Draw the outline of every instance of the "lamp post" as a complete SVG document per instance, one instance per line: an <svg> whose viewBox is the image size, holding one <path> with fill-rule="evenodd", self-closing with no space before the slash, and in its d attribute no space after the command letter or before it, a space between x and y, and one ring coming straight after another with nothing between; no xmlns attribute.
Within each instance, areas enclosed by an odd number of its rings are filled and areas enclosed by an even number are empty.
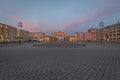
<svg viewBox="0 0 120 80"><path fill-rule="evenodd" d="M99 24L100 30L100 43L103 44L103 34L104 22L102 20Z"/></svg>
<svg viewBox="0 0 120 80"><path fill-rule="evenodd" d="M23 23L21 21L18 23L17 34L17 38L20 45L21 43L22 36L21 29L23 27Z"/></svg>

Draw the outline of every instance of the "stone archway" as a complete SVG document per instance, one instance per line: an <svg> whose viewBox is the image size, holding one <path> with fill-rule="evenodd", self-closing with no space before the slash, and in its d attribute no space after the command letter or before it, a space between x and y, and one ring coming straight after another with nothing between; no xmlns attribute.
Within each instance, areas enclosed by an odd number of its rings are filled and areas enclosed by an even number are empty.
<svg viewBox="0 0 120 80"><path fill-rule="evenodd" d="M54 32L52 35L52 41L58 42L62 42L66 41L67 33L66 32L58 31L59 32Z"/></svg>

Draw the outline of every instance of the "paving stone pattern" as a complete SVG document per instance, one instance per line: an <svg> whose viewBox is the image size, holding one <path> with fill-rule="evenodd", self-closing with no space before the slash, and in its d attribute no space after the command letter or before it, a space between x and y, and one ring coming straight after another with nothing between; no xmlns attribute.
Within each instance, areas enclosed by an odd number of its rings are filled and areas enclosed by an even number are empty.
<svg viewBox="0 0 120 80"><path fill-rule="evenodd" d="M70 42L46 42L48 43L40 44L36 44L32 45L35 47L46 48L79 48L88 46L84 43Z"/></svg>
<svg viewBox="0 0 120 80"><path fill-rule="evenodd" d="M42 48L30 46L27 46L27 47L23 45L21 46L1 47L0 50L0 80L120 80L120 48L115 46L95 45L90 44L88 47L80 48L73 49L73 48L50 48Z"/></svg>

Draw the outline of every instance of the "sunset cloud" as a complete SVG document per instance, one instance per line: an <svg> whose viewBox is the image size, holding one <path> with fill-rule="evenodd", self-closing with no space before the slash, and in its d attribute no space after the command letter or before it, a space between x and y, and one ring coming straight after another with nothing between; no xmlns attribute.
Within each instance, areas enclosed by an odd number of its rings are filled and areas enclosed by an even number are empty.
<svg viewBox="0 0 120 80"><path fill-rule="evenodd" d="M24 19L18 16L14 15L11 16L14 18L11 18L17 22L22 21L23 23L23 28L26 30L34 32L37 31L40 26L40 25L39 21L37 21L33 23L31 23Z"/></svg>
<svg viewBox="0 0 120 80"><path fill-rule="evenodd" d="M85 16L81 18L82 17L79 18L78 16L79 19L68 20L64 22L63 23L61 27L62 30L65 31L69 28L77 24L84 24L93 20L94 20L98 18L103 18L103 17L111 15L113 13L115 13L119 11L120 10L120 6L114 6L116 7L111 7L106 10L104 10L100 12L90 14Z"/></svg>
<svg viewBox="0 0 120 80"><path fill-rule="evenodd" d="M114 23L114 19L119 19L120 7L119 2L120 4L120 0L93 0L89 1L83 0L70 0L69 3L65 0L57 2L58 1L53 1L49 2L48 0L47 1L29 1L29 4L28 1L16 1L13 3L12 1L4 0L0 4L0 22L3 23L16 27L17 27L18 23L18 22L22 21L23 23L23 29L33 32L42 32L49 33L51 34L52 32L60 30L72 33L77 31L86 30L90 27L93 26L93 27L97 27L98 24L97 21L102 19L108 25L112 23ZM26 4L26 3L28 3L27 7ZM55 4L57 5L52 5ZM34 2L34 4L32 3ZM47 2L47 6L46 4Z"/></svg>

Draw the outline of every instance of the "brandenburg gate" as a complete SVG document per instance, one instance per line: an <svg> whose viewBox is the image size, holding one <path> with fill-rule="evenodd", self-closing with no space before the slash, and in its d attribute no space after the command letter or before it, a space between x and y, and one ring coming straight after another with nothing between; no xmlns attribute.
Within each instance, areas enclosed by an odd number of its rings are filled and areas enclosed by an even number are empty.
<svg viewBox="0 0 120 80"><path fill-rule="evenodd" d="M65 32L60 31L52 33L52 41L59 42L63 42L68 41L67 33Z"/></svg>
<svg viewBox="0 0 120 80"><path fill-rule="evenodd" d="M59 32L54 32L53 31L52 36L44 36L44 42L75 42L76 41L75 36L68 36L66 32L58 31Z"/></svg>

